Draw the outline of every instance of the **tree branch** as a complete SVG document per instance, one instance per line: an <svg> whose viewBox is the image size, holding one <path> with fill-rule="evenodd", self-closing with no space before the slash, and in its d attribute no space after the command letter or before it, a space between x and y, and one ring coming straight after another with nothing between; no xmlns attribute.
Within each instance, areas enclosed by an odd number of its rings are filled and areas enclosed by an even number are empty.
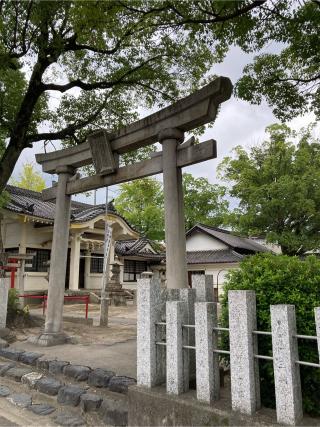
<svg viewBox="0 0 320 427"><path fill-rule="evenodd" d="M268 0L256 0L251 3L245 6L228 15L223 16L217 15L211 19L197 19L187 18L183 17L183 20L179 22L171 25L176 26L181 26L187 24L209 24L213 23L224 22L235 18L241 16L246 13L257 7L261 6ZM169 5L172 11L179 15L181 17L183 16L180 11L178 11L176 7L172 5ZM213 13L206 12L211 15Z"/></svg>
<svg viewBox="0 0 320 427"><path fill-rule="evenodd" d="M64 85L59 85L51 83L45 84L41 84L44 91L52 90L57 91L63 93L71 89L71 88L78 87L83 90L88 91L98 89L109 89L119 84L131 84L136 82L134 81L130 80L124 80L129 76L133 74L140 69L151 62L152 62L163 57L165 55L158 55L148 59L137 66L124 73L121 77L116 80L112 81L102 81L91 83L84 82L79 79L72 81Z"/></svg>

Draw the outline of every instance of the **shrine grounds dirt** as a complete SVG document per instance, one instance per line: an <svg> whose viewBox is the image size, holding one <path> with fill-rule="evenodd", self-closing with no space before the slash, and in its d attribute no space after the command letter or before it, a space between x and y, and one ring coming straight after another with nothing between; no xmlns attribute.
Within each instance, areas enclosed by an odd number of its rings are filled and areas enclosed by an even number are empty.
<svg viewBox="0 0 320 427"><path fill-rule="evenodd" d="M86 323L84 318L85 306L81 304L64 305L64 318L69 320L64 320L64 332L68 335L72 337L72 343L46 348L33 345L26 341L29 336L38 334L41 329L40 323L43 323L42 309L33 307L30 310L31 317L35 315L38 320L38 326L32 327L20 327L13 329L17 339L11 346L28 351L35 351L57 359L87 366L94 368L102 368L114 371L118 375L124 375L136 378L136 307L131 304L125 307L115 307L111 306L109 309L109 327L103 327L97 326L99 317L99 304L90 304L89 309L89 319L93 319L93 324Z"/></svg>

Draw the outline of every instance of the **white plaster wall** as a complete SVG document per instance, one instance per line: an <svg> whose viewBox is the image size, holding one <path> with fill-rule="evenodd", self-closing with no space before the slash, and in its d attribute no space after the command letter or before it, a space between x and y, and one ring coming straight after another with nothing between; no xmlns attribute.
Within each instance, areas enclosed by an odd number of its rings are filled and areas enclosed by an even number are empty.
<svg viewBox="0 0 320 427"><path fill-rule="evenodd" d="M25 275L25 291L43 291L48 290L48 281L46 280L47 274L48 273L42 272L26 272Z"/></svg>
<svg viewBox="0 0 320 427"><path fill-rule="evenodd" d="M97 290L101 289L102 283L102 274L98 273L89 273L85 281L85 289L97 289Z"/></svg>
<svg viewBox="0 0 320 427"><path fill-rule="evenodd" d="M27 223L26 226L27 230L26 231L26 247L36 247L40 248L45 249L51 248L52 240L52 232L44 232L38 229L35 229L33 223Z"/></svg>
<svg viewBox="0 0 320 427"><path fill-rule="evenodd" d="M5 248L14 248L19 247L20 242L21 238L22 228L22 223L18 222L11 223L13 222L8 223L7 221L3 227L3 239Z"/></svg>
<svg viewBox="0 0 320 427"><path fill-rule="evenodd" d="M43 291L48 290L48 281L46 280L47 274L44 272L25 272L24 277L24 292L27 293L31 291L33 292L36 291ZM16 272L15 274L15 287L17 287L18 281L18 277ZM10 273L7 273L6 277L10 277Z"/></svg>
<svg viewBox="0 0 320 427"><path fill-rule="evenodd" d="M188 237L187 238L186 243L186 247L187 251L196 251L213 250L217 250L228 249L228 246L213 237L211 237L203 233L195 233Z"/></svg>
<svg viewBox="0 0 320 427"><path fill-rule="evenodd" d="M217 286L218 281L218 291L219 296L223 294L223 286L225 281L225 277L230 270L239 268L239 263L220 263L222 264L210 265L188 265L188 271L205 271L205 275L213 275L213 279L214 287L215 289Z"/></svg>

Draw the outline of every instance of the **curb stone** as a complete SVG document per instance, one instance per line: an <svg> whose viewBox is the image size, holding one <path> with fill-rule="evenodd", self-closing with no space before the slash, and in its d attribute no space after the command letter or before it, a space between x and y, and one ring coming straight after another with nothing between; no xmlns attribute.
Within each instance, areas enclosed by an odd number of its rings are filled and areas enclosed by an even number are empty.
<svg viewBox="0 0 320 427"><path fill-rule="evenodd" d="M33 366L36 366L36 363L39 358L43 356L43 354L34 352L23 352L19 357L19 361L25 364Z"/></svg>
<svg viewBox="0 0 320 427"><path fill-rule="evenodd" d="M90 373L91 373L91 368L90 368L86 366L69 364L70 365L65 366L63 370L63 374L78 381L87 381Z"/></svg>
<svg viewBox="0 0 320 427"><path fill-rule="evenodd" d="M60 381L55 379L51 377L43 377L43 378L36 382L36 389L41 392L48 395L53 396L57 395L60 389L63 385Z"/></svg>
<svg viewBox="0 0 320 427"><path fill-rule="evenodd" d="M37 415L43 416L48 415L56 411L56 408L50 405L44 404L32 404L27 407L27 409L31 411Z"/></svg>
<svg viewBox="0 0 320 427"><path fill-rule="evenodd" d="M101 406L103 400L101 396L91 393L85 393L80 396L80 405L81 409L85 412L88 412L96 410Z"/></svg>
<svg viewBox="0 0 320 427"><path fill-rule="evenodd" d="M80 397L81 395L86 393L86 389L80 387L75 385L69 385L60 388L58 393L57 400L58 403L64 405L68 405L77 406L80 402Z"/></svg>
<svg viewBox="0 0 320 427"><path fill-rule="evenodd" d="M23 376L31 373L30 369L17 367L12 367L6 371L4 375L9 378L17 382L21 382L21 379Z"/></svg>
<svg viewBox="0 0 320 427"><path fill-rule="evenodd" d="M11 403L17 406L22 408L26 408L32 404L32 396L25 393L16 393L14 394L13 394L9 397L7 397L7 400Z"/></svg>

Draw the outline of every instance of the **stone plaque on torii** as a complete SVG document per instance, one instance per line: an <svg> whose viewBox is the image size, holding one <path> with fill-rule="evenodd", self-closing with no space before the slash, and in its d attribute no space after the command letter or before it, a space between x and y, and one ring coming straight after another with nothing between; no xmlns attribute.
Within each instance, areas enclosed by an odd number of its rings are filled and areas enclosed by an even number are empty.
<svg viewBox="0 0 320 427"><path fill-rule="evenodd" d="M43 199L48 200L56 199L56 206L51 257L48 296L48 307L44 333L37 337L33 337L31 341L41 345L52 345L66 341L62 331L62 321L70 216L71 195L153 175L163 173L165 218L166 261L167 283L168 288L183 288L188 286L187 274L184 212L181 168L214 158L216 158L216 141L210 140L194 145L192 139L184 142L184 133L211 122L215 119L219 105L230 98L233 86L227 77L220 77L198 91L151 115L132 124L110 133L104 130L97 131L88 136L88 141L77 146L49 153L35 155L37 162L41 164L44 172L58 175L58 185L43 191ZM162 152L154 153L150 159L135 163L127 166L119 167L118 155L155 143L162 143ZM77 168L93 163L97 173L93 176L81 178L75 173Z"/></svg>

